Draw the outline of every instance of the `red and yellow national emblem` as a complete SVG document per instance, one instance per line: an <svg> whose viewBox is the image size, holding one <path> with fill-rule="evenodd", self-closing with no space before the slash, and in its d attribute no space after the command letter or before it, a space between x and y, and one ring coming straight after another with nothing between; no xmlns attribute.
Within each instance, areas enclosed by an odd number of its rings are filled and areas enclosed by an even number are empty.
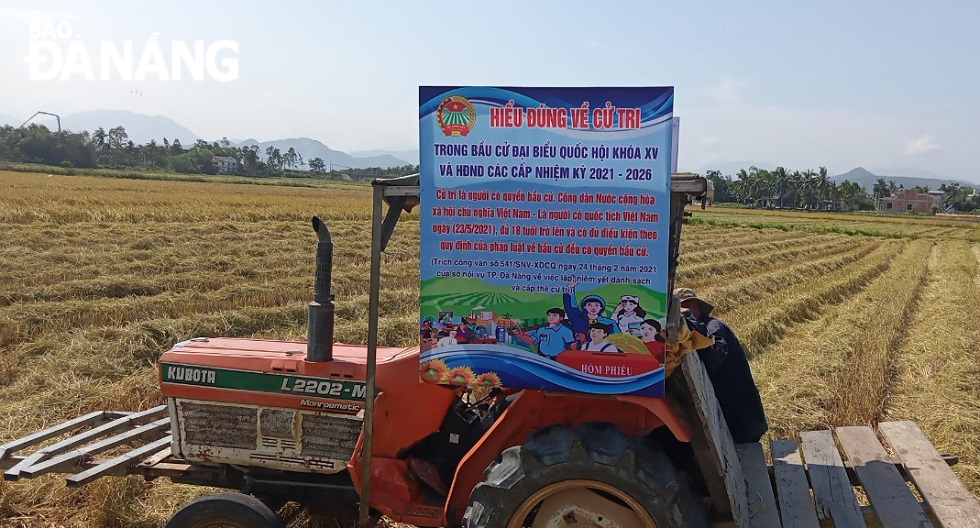
<svg viewBox="0 0 980 528"><path fill-rule="evenodd" d="M466 136L473 127L476 119L475 108L466 98L458 96L449 96L441 102L436 113L439 126L446 136Z"/></svg>

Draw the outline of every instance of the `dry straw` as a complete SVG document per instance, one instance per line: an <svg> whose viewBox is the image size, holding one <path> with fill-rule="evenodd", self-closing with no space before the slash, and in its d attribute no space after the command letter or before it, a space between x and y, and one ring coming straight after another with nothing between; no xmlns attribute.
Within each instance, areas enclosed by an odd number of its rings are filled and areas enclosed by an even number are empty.
<svg viewBox="0 0 980 528"><path fill-rule="evenodd" d="M366 342L370 194L360 186L314 189L53 176L0 172L0 405L0 442L95 409L144 409L160 403L154 364L160 353L177 341L200 335L304 339L307 304L312 291L314 237L307 220L315 213L324 217L336 240L334 283L337 300L337 341ZM895 234L969 238L975 230L963 223L839 216L710 211L703 213L750 223L793 223L787 230L693 224L685 228L678 285L694 287L711 300L748 346L769 413L780 432L842 421L915 418L939 447L962 458L959 470L974 491L980 491L977 451L980 420L976 350L980 347L980 298L977 281L977 249L959 242L930 243L808 232L807 221L821 225L820 232L857 225ZM160 527L179 504L206 490L135 478L109 479L78 490L68 490L59 476L0 485L0 527ZM418 221L415 213L400 226L386 253L380 336L382 344L409 346L418 339ZM302 515L291 526L306 525Z"/></svg>

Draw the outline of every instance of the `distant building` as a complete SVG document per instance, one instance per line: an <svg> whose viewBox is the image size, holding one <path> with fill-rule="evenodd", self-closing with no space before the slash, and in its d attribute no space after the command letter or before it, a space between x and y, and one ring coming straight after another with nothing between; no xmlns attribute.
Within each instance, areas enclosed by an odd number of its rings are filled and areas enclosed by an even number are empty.
<svg viewBox="0 0 980 528"><path fill-rule="evenodd" d="M215 166L218 174L238 174L240 169L240 163L236 158L228 156L212 156L212 162Z"/></svg>
<svg viewBox="0 0 980 528"><path fill-rule="evenodd" d="M934 205L938 210L943 210L945 206L946 194L944 191L938 190L931 190L926 193L933 199Z"/></svg>
<svg viewBox="0 0 980 528"><path fill-rule="evenodd" d="M882 198L879 203L879 211L889 213L897 213L914 212L927 214L932 212L935 202L933 198L930 194L920 193L914 190L909 189L897 193L896 195Z"/></svg>

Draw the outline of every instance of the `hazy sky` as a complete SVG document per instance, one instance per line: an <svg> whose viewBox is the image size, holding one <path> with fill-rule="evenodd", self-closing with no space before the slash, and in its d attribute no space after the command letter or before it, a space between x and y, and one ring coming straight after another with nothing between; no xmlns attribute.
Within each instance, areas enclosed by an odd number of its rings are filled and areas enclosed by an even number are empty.
<svg viewBox="0 0 980 528"><path fill-rule="evenodd" d="M270 139L308 135L340 150L417 148L418 85L676 86L675 115L681 116L680 169L696 170L710 164L749 162L778 164L799 169L827 165L834 174L855 167L918 167L952 178L980 180L980 38L975 27L980 17L980 3L963 1L813 2L444 2L185 2L32 2L5 1L0 15L0 113L24 119L38 109L65 114L101 108L167 115L206 139L226 137ZM162 81L152 72L143 80L98 80L101 40L122 50L124 41L133 41L135 64L151 40L160 44L169 65L173 41L208 46L224 39L238 44L238 54L225 49L216 57L238 57L238 79L222 83L211 78ZM33 36L59 48L66 58L73 40L82 40L97 79L87 82L79 72L67 80L31 80L28 61ZM61 28L65 40L31 32L31 23Z"/></svg>

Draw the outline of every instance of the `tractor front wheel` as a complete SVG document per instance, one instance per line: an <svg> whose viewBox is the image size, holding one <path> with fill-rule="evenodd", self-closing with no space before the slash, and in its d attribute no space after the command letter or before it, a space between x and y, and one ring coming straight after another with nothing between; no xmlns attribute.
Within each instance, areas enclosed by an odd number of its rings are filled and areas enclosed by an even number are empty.
<svg viewBox="0 0 980 528"><path fill-rule="evenodd" d="M248 495L230 492L201 496L189 502L178 510L167 523L165 528L285 528L285 524L268 506L258 499Z"/></svg>
<svg viewBox="0 0 980 528"><path fill-rule="evenodd" d="M474 489L464 520L466 528L576 528L583 527L606 528L702 528L707 526L705 507L700 497L691 490L685 474L676 470L667 456L648 441L628 438L610 424L586 424L574 430L565 427L553 426L532 433L522 445L505 450L498 461L488 468L485 480Z"/></svg>

